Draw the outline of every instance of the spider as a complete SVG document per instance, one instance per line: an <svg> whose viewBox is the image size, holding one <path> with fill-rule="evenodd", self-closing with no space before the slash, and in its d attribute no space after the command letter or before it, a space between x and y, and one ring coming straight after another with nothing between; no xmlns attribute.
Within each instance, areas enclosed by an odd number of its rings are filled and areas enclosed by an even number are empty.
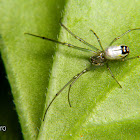
<svg viewBox="0 0 140 140"><path fill-rule="evenodd" d="M103 48L100 40L96 33L92 30L90 30L95 36L96 37L98 42L101 49L101 50L95 47L87 42L83 39L77 36L68 29L64 24L60 23L60 25L74 37L81 42L85 44L94 50L91 50L84 48L73 45L68 43L62 42L52 39L46 37L40 36L34 34L28 33L24 33L35 37L37 37L46 40L50 41L63 45L82 51L88 52L92 52L94 55L90 57L90 61L92 65L97 66L101 66L106 65L108 70L110 73L112 77L120 87L121 89L122 87L118 81L116 79L110 69L108 63L109 61L118 60L125 61L131 59L139 58L139 56L129 57L131 58L126 58L129 54L129 47L125 45L115 45L113 46L112 44L123 36L132 31L139 30L140 30L140 28L130 29L124 33L117 37L110 43L108 48L104 50ZM57 96L69 85L68 94L68 101L70 108L71 106L70 100L69 96L72 85L76 82L76 80L84 74L88 72L92 68L87 68L81 71L81 72L77 74L57 92L54 97L51 101L47 107L45 113L44 112L43 122L45 119L45 117L49 108Z"/></svg>

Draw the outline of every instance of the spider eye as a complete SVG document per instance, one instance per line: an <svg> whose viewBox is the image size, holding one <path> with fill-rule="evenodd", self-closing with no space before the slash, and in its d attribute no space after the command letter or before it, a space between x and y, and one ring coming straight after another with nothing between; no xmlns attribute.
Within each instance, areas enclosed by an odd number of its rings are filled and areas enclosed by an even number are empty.
<svg viewBox="0 0 140 140"><path fill-rule="evenodd" d="M129 47L125 46L121 46L122 50L122 54L129 54Z"/></svg>

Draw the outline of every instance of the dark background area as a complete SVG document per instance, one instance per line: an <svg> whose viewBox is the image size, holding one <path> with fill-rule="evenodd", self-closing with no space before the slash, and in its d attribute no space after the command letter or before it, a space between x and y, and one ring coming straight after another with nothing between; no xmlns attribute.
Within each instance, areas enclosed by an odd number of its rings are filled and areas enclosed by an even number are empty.
<svg viewBox="0 0 140 140"><path fill-rule="evenodd" d="M6 130L7 129L5 132L1 131L0 132L0 140L9 140L7 139L14 140L22 140L23 138L21 131L21 128L19 123L17 114L15 109L15 105L14 104L13 99L9 82L7 78L7 77L3 61L2 62L1 54L0 56L0 126L6 126Z"/></svg>

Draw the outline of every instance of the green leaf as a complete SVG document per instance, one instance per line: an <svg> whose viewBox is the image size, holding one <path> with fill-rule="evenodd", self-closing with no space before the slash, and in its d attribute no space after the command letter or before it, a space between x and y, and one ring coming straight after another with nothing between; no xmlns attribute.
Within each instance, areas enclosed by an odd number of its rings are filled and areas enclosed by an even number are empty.
<svg viewBox="0 0 140 140"><path fill-rule="evenodd" d="M104 48L107 48L109 43L114 39L129 29L140 28L139 23L140 16L139 11L140 2L131 0L119 1L112 0L110 1L105 0L87 1L63 1L45 1L41 0L35 2L29 1L25 2L13 1L15 2L5 1L1 2L1 19L2 23L0 27L1 34L4 44L1 48L2 55L5 65L9 81L11 86L15 104L22 130L23 135L25 139L111 139L138 139L140 136L139 123L140 113L139 109L140 105L140 99L139 95L140 91L140 71L139 73L140 66L139 59L136 59L124 62L110 62L109 65L112 72L123 88L121 89L104 66L95 68L78 79L71 88L70 99L72 106L70 109L67 99L68 87L55 99L48 111L44 122L39 119L42 119L46 108L56 93L75 75L90 65L89 59L93 54L77 50L60 45L23 34L27 32L57 40L57 35L59 35L58 41L67 42L80 47L91 49L74 38L65 30L58 25L62 15L62 23L74 33L99 49L100 48L96 38L90 30L93 29L100 38ZM130 57L140 55L139 40L140 31L132 31L113 44L124 44L129 46L130 50Z"/></svg>

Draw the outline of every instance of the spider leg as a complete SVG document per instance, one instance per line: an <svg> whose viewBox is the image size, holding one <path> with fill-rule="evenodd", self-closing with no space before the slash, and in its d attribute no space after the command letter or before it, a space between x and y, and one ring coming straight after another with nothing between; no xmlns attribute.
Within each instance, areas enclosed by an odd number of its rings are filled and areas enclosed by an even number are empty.
<svg viewBox="0 0 140 140"><path fill-rule="evenodd" d="M87 42L81 38L77 36L68 29L65 25L60 22L61 26L65 29L73 36L81 42L85 44L93 49L97 51L101 51L95 47Z"/></svg>
<svg viewBox="0 0 140 140"><path fill-rule="evenodd" d="M97 35L93 30L89 30L92 31L95 36L96 37L99 44L102 50L103 52L104 50L101 43L100 39Z"/></svg>
<svg viewBox="0 0 140 140"><path fill-rule="evenodd" d="M44 114L43 121L44 121L46 115L49 108L57 96L70 84L69 90L68 93L68 97L69 105L71 106L69 99L69 95L71 86L72 86L79 77L88 71L90 70L87 68L85 69L72 78L69 82L65 85L64 86L61 90L56 93L56 94L47 107L46 110Z"/></svg>
<svg viewBox="0 0 140 140"><path fill-rule="evenodd" d="M67 43L58 41L56 40L45 37L36 35L29 33L23 33L26 34L36 37L46 40L50 41L63 45L76 49L87 52L90 52L97 53L91 50L80 47Z"/></svg>
<svg viewBox="0 0 140 140"><path fill-rule="evenodd" d="M70 96L70 90L72 86L80 76L81 76L85 73L89 71L89 69L85 69L79 73L75 76L73 77L73 81L71 83L69 87L68 94L68 101L71 108L70 98L69 94Z"/></svg>
<svg viewBox="0 0 140 140"><path fill-rule="evenodd" d="M107 68L109 71L113 79L117 82L120 87L121 89L122 87L115 77L114 76L110 68L109 67L108 63L107 64L106 62Z"/></svg>
<svg viewBox="0 0 140 140"><path fill-rule="evenodd" d="M140 56L133 56L135 57L125 58L121 59L121 61L126 61L132 59L140 58Z"/></svg>
<svg viewBox="0 0 140 140"><path fill-rule="evenodd" d="M136 28L134 29L130 29L121 35L115 38L114 39L109 45L110 46L116 41L122 37L123 36L132 31L136 30L140 30L140 28Z"/></svg>

